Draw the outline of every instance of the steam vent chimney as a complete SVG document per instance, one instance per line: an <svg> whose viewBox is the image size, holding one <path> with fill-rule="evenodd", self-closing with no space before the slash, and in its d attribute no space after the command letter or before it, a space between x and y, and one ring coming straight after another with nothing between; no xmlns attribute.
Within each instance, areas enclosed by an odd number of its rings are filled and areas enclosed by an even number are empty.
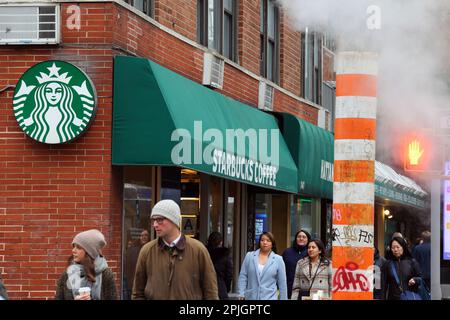
<svg viewBox="0 0 450 320"><path fill-rule="evenodd" d="M332 256L333 278L333 300L373 300L374 215L374 193L376 122L377 98L377 77L378 71L377 54L370 52L345 51L337 54L335 142L334 149L333 220L333 241Z"/></svg>

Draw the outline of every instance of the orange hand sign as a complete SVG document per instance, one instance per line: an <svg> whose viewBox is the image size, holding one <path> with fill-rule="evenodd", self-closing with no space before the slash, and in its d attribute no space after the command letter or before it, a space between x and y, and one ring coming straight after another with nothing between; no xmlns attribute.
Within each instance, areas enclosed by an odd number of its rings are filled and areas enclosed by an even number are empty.
<svg viewBox="0 0 450 320"><path fill-rule="evenodd" d="M413 140L409 145L409 150L408 154L410 165L417 165L419 164L419 160L423 154L424 153L424 149L420 150L420 142L416 140Z"/></svg>

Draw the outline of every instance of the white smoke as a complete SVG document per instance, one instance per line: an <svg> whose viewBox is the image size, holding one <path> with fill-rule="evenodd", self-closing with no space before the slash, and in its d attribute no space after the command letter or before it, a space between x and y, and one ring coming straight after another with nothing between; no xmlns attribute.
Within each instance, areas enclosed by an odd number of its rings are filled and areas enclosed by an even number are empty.
<svg viewBox="0 0 450 320"><path fill-rule="evenodd" d="M389 158L385 155L400 156L396 150L399 137L406 132L425 127L438 132L440 117L445 112L450 115L450 46L450 0L278 0L292 25L297 31L303 31L305 27L322 32L331 32L338 41L338 50L350 50L373 51L379 52L377 158L382 161L399 163L399 159ZM376 29L369 30L368 25ZM376 30L378 21L380 28ZM442 111L446 106L447 110Z"/></svg>

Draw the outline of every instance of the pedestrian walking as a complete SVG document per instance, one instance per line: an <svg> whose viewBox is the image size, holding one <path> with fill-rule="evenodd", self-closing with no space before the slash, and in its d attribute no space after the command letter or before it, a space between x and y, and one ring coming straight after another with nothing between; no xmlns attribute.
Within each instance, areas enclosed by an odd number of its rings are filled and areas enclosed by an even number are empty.
<svg viewBox="0 0 450 320"><path fill-rule="evenodd" d="M141 249L145 244L149 242L150 236L149 232L145 229L141 231L138 241L133 243L127 250L126 255L124 266L124 299L129 300L131 297L131 292L133 285L136 266L137 260Z"/></svg>
<svg viewBox="0 0 450 320"><path fill-rule="evenodd" d="M308 244L308 256L298 261L295 274L292 293L292 300L302 300L303 297L312 297L316 294L320 296L319 298L326 299L330 299L332 290L332 266L331 261L326 256L324 243L319 239L313 239Z"/></svg>
<svg viewBox="0 0 450 320"><path fill-rule="evenodd" d="M384 257L380 255L378 248L374 245L374 281L373 298L376 300L381 300L382 298L382 293L383 273L384 267L387 261Z"/></svg>
<svg viewBox="0 0 450 320"><path fill-rule="evenodd" d="M419 264L412 256L404 239L405 238L395 237L390 241L390 250L387 252L386 257L387 261L384 268L383 273L382 298L389 300L399 300L418 299L418 291L420 282L422 277Z"/></svg>
<svg viewBox="0 0 450 320"><path fill-rule="evenodd" d="M108 266L106 260L103 256L101 250L106 244L105 236L98 230L92 229L77 234L72 241L72 255L69 259L68 267L61 275L57 283L56 294L55 298L58 300L114 300L118 299L113 272Z"/></svg>
<svg viewBox="0 0 450 320"><path fill-rule="evenodd" d="M158 238L144 245L139 255L136 268L132 299L141 300L145 299L152 300L185 300L218 299L217 279L213 264L206 248L200 241L187 237L180 232L181 218L180 208L177 203L172 200L160 200L153 208L151 214L151 222L156 232Z"/></svg>
<svg viewBox="0 0 450 320"><path fill-rule="evenodd" d="M219 299L225 300L229 299L228 293L231 289L231 285L233 276L233 267L232 258L230 254L230 250L223 246L223 235L219 232L212 232L208 238L207 244L207 248L214 266L216 273L217 279L218 291Z"/></svg>
<svg viewBox="0 0 450 320"><path fill-rule="evenodd" d="M297 262L307 256L307 244L311 239L311 235L306 231L302 229L295 234L294 240L291 247L287 248L282 254L283 260L285 264L287 281L288 299L291 299L292 290Z"/></svg>
<svg viewBox="0 0 450 320"><path fill-rule="evenodd" d="M259 242L258 249L247 253L244 259L238 281L239 298L247 300L287 300L287 287L285 265L281 256L276 253L276 244L273 234L269 232L263 232L260 237Z"/></svg>
<svg viewBox="0 0 450 320"><path fill-rule="evenodd" d="M431 268L431 231L425 231L421 233L422 243L417 245L414 249L412 254L413 256L419 264L422 273L423 279L428 289L430 288Z"/></svg>

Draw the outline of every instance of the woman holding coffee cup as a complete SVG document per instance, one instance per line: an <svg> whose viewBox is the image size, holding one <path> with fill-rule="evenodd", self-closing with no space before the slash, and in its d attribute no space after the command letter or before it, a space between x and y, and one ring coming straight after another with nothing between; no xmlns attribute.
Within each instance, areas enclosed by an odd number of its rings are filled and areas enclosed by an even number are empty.
<svg viewBox="0 0 450 320"><path fill-rule="evenodd" d="M72 242L72 255L69 259L69 264L58 280L55 299L60 300L117 300L117 294L113 272L108 266L106 260L101 254L101 250L106 244L104 236L101 232L95 229L91 229L80 233L75 236Z"/></svg>

